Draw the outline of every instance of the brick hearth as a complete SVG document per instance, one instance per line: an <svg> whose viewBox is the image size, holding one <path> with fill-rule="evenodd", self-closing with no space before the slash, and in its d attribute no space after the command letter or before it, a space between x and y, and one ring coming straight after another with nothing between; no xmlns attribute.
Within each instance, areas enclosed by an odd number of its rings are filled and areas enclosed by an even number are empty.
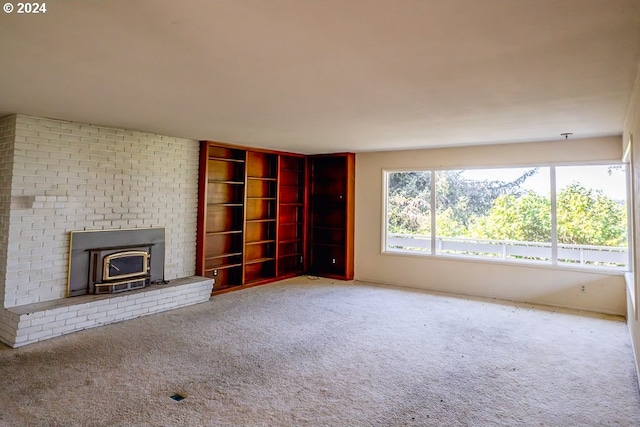
<svg viewBox="0 0 640 427"><path fill-rule="evenodd" d="M10 323L14 326L15 334L12 341L12 346L17 347L69 333L169 310L207 301L210 296L213 280L195 276L189 278L177 279L166 285L152 285L144 289L116 294L83 296L12 307L7 310Z"/></svg>

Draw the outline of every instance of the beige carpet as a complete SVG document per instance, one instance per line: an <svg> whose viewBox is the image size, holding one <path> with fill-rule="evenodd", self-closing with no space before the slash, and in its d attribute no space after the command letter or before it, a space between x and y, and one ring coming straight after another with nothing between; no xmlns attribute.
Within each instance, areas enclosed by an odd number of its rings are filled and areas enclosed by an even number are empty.
<svg viewBox="0 0 640 427"><path fill-rule="evenodd" d="M15 350L0 346L0 426L507 426L640 426L640 401L628 333L623 320L525 306L444 296L409 289L301 278L218 296L207 303L70 335ZM179 403L169 397L177 392L186 398Z"/></svg>

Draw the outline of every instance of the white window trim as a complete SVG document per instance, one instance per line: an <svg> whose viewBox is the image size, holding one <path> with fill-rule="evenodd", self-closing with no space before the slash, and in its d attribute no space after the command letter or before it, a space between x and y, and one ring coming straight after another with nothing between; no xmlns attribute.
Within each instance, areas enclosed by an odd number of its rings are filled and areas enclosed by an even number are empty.
<svg viewBox="0 0 640 427"><path fill-rule="evenodd" d="M382 170L383 192L383 202L381 255L426 257L435 259L460 260L467 262L483 262L525 266L585 272L591 272L624 275L629 273L632 269L633 264L632 253L631 215L627 215L628 234L627 241L627 250L630 258L626 268L619 268L604 266L563 264L558 262L557 200L556 179L556 167L569 166L583 166L612 165L619 164L625 167L625 172L627 176L627 195L630 190L629 184L630 168L628 163L607 161L608 162L582 162L576 163L566 162L554 164L548 164L468 167L410 168L391 168ZM435 176L437 171L454 170L467 170L525 168L536 168L548 166L550 173L551 221L551 261L545 261L506 259L497 259L489 257L436 253L436 223L435 206L436 202L435 185ZM431 176L430 185L431 221L430 244L430 251L422 253L410 251L389 250L387 245L388 231L388 178L390 173L399 173L402 172L430 172ZM627 196L627 210L631 209L629 196ZM634 300L634 310L636 305Z"/></svg>
<svg viewBox="0 0 640 427"><path fill-rule="evenodd" d="M551 262L552 266L558 266L558 239L557 216L557 200L556 177L556 170L555 165L549 167L550 177L550 190L551 226Z"/></svg>

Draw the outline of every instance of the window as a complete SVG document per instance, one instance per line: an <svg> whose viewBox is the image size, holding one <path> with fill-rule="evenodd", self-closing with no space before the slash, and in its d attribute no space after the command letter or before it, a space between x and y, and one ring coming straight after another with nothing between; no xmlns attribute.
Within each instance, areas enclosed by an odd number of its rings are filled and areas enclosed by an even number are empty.
<svg viewBox="0 0 640 427"><path fill-rule="evenodd" d="M610 166L569 166L556 168L557 227L558 245L558 264L581 264L625 267L628 262L626 190L626 174L624 165L612 165Z"/></svg>
<svg viewBox="0 0 640 427"><path fill-rule="evenodd" d="M455 170L386 171L385 236L384 252L389 252L449 256L460 256L565 265L588 266L607 268L626 268L628 261L626 190L626 174L624 165L590 165L586 166L555 166L541 167Z"/></svg>
<svg viewBox="0 0 640 427"><path fill-rule="evenodd" d="M415 171L411 172L387 172L387 249L394 250L409 250L427 253L431 253L431 232L432 228L431 219L432 215L431 202L431 189L432 173L428 171Z"/></svg>

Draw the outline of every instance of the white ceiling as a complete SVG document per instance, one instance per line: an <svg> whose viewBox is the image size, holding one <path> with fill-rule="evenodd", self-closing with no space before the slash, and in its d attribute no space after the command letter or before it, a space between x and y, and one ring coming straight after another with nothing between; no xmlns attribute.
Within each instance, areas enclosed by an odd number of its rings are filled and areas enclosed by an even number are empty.
<svg viewBox="0 0 640 427"><path fill-rule="evenodd" d="M640 58L640 0L157 0L49 0L45 15L0 14L0 115L20 113L146 131L187 138L206 139L306 153L379 150L559 139L560 132L572 132L578 137L620 134Z"/></svg>

